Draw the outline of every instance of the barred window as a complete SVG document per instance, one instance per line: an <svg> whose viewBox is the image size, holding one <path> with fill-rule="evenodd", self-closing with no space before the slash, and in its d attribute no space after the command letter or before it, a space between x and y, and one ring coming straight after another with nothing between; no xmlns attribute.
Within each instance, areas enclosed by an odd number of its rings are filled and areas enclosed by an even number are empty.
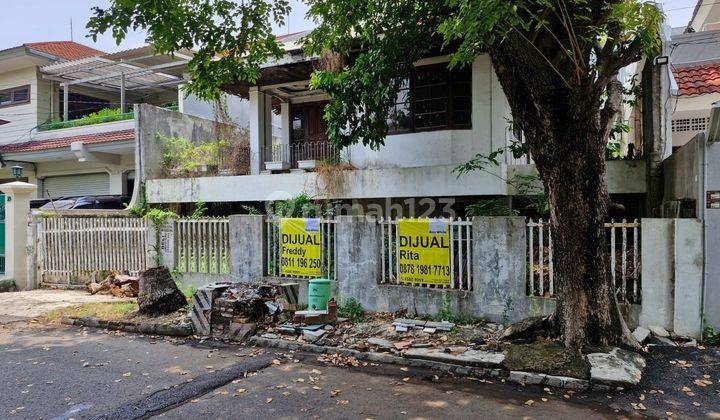
<svg viewBox="0 0 720 420"><path fill-rule="evenodd" d="M415 68L410 76L402 80L400 89L395 104L391 106L388 124L391 133L413 132L442 129L471 129L472 91L471 81L472 77L471 68L467 66L460 69L449 70L446 63Z"/></svg>

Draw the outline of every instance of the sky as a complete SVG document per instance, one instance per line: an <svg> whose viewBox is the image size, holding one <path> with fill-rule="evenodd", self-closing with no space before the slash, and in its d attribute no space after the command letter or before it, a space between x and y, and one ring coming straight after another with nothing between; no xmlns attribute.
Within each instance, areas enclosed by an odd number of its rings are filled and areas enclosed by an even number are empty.
<svg viewBox="0 0 720 420"><path fill-rule="evenodd" d="M103 35L94 43L91 39L86 38L87 32L85 28L93 6L108 6L112 0L0 0L0 50L17 46L30 42L70 40L71 36L70 24L72 20L73 40L106 52L112 52L137 47L145 44L144 33L129 33L125 41L119 47L110 35ZM674 27L686 25L691 17L696 0L661 0L670 25ZM312 23L304 18L308 7L299 0L290 0L293 8L289 21L289 27L277 28L276 34L301 31L312 28Z"/></svg>

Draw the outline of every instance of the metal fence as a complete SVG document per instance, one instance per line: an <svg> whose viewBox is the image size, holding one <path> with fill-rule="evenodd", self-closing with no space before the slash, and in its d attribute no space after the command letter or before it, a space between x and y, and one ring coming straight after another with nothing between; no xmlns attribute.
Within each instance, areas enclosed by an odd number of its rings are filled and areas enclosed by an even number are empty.
<svg viewBox="0 0 720 420"><path fill-rule="evenodd" d="M282 274L280 269L281 265L280 219L268 217L265 222L266 226L265 231L265 250L266 254L265 275L273 277L278 276L293 278L308 278L304 276L297 276ZM319 222L321 238L321 259L322 277L333 280L336 279L337 265L336 257L337 253L336 230L336 221L333 219L323 219Z"/></svg>
<svg viewBox="0 0 720 420"><path fill-rule="evenodd" d="M464 290L473 290L473 266L472 262L473 236L472 222L469 218L448 220L450 229L450 263L451 281L448 287L418 284L412 286L436 288L444 288ZM397 225L397 219L386 219L380 221L381 227L381 269L382 273L380 282L384 284L400 284L398 276L399 258L399 235Z"/></svg>
<svg viewBox="0 0 720 420"><path fill-rule="evenodd" d="M310 160L334 163L340 159L340 154L338 149L334 144L327 141L307 141L290 144L275 144L265 148L265 161L270 162L284 162L289 164L291 168L298 168L298 161Z"/></svg>
<svg viewBox="0 0 720 420"><path fill-rule="evenodd" d="M188 273L230 274L230 262L229 219L225 218L215 219L179 219L175 221L174 234L174 252L176 264L176 268L179 272Z"/></svg>
<svg viewBox="0 0 720 420"><path fill-rule="evenodd" d="M624 219L620 222L612 221L605 224L609 254L611 273L619 302L640 303L641 280L640 275L640 222L636 220L629 222ZM527 223L527 251L528 271L526 288L528 296L553 297L555 293L553 258L553 240L549 221L530 219Z"/></svg>
<svg viewBox="0 0 720 420"><path fill-rule="evenodd" d="M38 225L40 280L47 284L82 284L90 276L112 271L126 272L135 275L147 268L147 234L149 227L148 220L137 218L107 218L89 217L83 218L51 217L42 219Z"/></svg>

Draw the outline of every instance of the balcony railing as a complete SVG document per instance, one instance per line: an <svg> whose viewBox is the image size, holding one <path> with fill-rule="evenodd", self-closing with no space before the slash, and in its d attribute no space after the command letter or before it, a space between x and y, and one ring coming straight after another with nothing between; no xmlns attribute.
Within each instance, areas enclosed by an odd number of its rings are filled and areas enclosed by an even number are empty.
<svg viewBox="0 0 720 420"><path fill-rule="evenodd" d="M340 159L340 153L337 147L333 144L327 141L310 141L286 145L276 144L265 148L264 158L265 164L265 169L270 170L295 169L311 169L315 167L320 163L337 163Z"/></svg>
<svg viewBox="0 0 720 420"><path fill-rule="evenodd" d="M104 109L80 118L69 120L68 121L56 120L50 121L38 126L38 131L47 131L68 128L78 127L118 121L129 120L134 118L134 112L119 113L119 109ZM164 107L163 108L176 111L178 110L178 105L173 105Z"/></svg>

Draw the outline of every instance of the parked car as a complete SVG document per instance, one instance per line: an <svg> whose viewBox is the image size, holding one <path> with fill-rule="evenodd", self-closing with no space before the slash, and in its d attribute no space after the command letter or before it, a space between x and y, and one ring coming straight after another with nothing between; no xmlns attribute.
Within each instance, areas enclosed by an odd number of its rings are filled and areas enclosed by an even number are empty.
<svg viewBox="0 0 720 420"><path fill-rule="evenodd" d="M118 210L125 209L131 198L130 196L124 196L108 195L106 196L90 196L68 197L62 197L52 200L47 199L35 200L31 203L31 207L49 211L56 210L94 209ZM40 204L36 207L35 204Z"/></svg>

